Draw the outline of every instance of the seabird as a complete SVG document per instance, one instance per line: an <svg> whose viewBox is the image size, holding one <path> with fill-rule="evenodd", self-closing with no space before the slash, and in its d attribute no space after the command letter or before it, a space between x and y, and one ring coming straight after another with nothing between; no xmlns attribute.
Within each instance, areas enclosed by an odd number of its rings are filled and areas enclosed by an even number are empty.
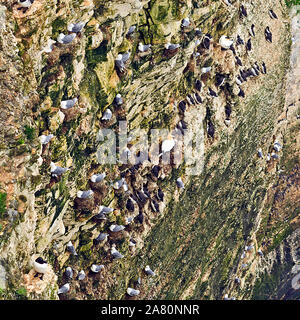
<svg viewBox="0 0 300 320"><path fill-rule="evenodd" d="M62 287L59 288L57 294L62 294L66 293L70 290L70 286L69 283L64 284Z"/></svg>
<svg viewBox="0 0 300 320"><path fill-rule="evenodd" d="M238 34L237 36L237 42L236 40L237 45L244 45L244 41L242 39Z"/></svg>
<svg viewBox="0 0 300 320"><path fill-rule="evenodd" d="M219 87L223 85L225 81L226 77L225 75L218 73L216 74L215 83L217 87Z"/></svg>
<svg viewBox="0 0 300 320"><path fill-rule="evenodd" d="M145 203L147 200L148 196L145 194L144 193L142 190L138 190L136 193L137 196L139 200L143 203Z"/></svg>
<svg viewBox="0 0 300 320"><path fill-rule="evenodd" d="M67 267L65 271L65 274L68 279L72 279L73 277L73 271L71 267Z"/></svg>
<svg viewBox="0 0 300 320"><path fill-rule="evenodd" d="M52 162L50 164L51 170L50 168L51 174L52 176L57 177L61 175L70 169L66 168L64 168L57 166Z"/></svg>
<svg viewBox="0 0 300 320"><path fill-rule="evenodd" d="M281 144L277 141L275 141L274 145L273 143L273 148L276 152L280 152L281 148L282 148Z"/></svg>
<svg viewBox="0 0 300 320"><path fill-rule="evenodd" d="M143 224L144 218L144 216L142 212L141 211L137 217L136 217L139 223L142 224Z"/></svg>
<svg viewBox="0 0 300 320"><path fill-rule="evenodd" d="M269 11L270 18L271 17L273 19L278 19L277 15L275 13L271 8Z"/></svg>
<svg viewBox="0 0 300 320"><path fill-rule="evenodd" d="M153 272L149 266L148 264L145 268L145 271L147 275L151 276L155 276L155 272Z"/></svg>
<svg viewBox="0 0 300 320"><path fill-rule="evenodd" d="M184 186L184 184L182 180L180 176L176 181L177 186L182 189L186 188Z"/></svg>
<svg viewBox="0 0 300 320"><path fill-rule="evenodd" d="M247 17L247 12L244 6L242 4L240 7L240 14L241 18L242 16Z"/></svg>
<svg viewBox="0 0 300 320"><path fill-rule="evenodd" d="M44 274L48 271L48 267L49 267L46 261L45 261L40 257L38 257L33 263L34 270L38 273Z"/></svg>
<svg viewBox="0 0 300 320"><path fill-rule="evenodd" d="M225 107L225 113L228 118L230 117L232 110L231 111L231 106L227 104Z"/></svg>
<svg viewBox="0 0 300 320"><path fill-rule="evenodd" d="M210 42L212 38L210 34L206 34L204 37L202 42L205 49L209 49L210 47Z"/></svg>
<svg viewBox="0 0 300 320"><path fill-rule="evenodd" d="M133 201L129 198L126 203L126 207L130 212L134 212L135 208Z"/></svg>
<svg viewBox="0 0 300 320"><path fill-rule="evenodd" d="M130 247L135 247L136 245L136 241L134 239L130 239L129 244Z"/></svg>
<svg viewBox="0 0 300 320"><path fill-rule="evenodd" d="M246 255L246 252L244 250L241 256L241 259L244 259Z"/></svg>
<svg viewBox="0 0 300 320"><path fill-rule="evenodd" d="M85 25L85 22L80 22L78 23L70 23L67 28L68 31L71 32L76 33L81 32Z"/></svg>
<svg viewBox="0 0 300 320"><path fill-rule="evenodd" d="M207 130L208 135L212 138L214 138L215 129L213 123L210 121L208 121Z"/></svg>
<svg viewBox="0 0 300 320"><path fill-rule="evenodd" d="M260 249L256 252L261 256L263 256L263 253L261 249Z"/></svg>
<svg viewBox="0 0 300 320"><path fill-rule="evenodd" d="M66 249L72 254L76 256L78 255L71 241L69 241L66 246Z"/></svg>
<svg viewBox="0 0 300 320"><path fill-rule="evenodd" d="M238 94L238 96L243 97L244 99L245 95L245 94L243 90L239 87L239 91L240 90Z"/></svg>
<svg viewBox="0 0 300 320"><path fill-rule="evenodd" d="M224 3L229 6L233 5L232 4L230 0L224 0Z"/></svg>
<svg viewBox="0 0 300 320"><path fill-rule="evenodd" d="M212 97L218 97L217 93L209 87L208 90L208 94Z"/></svg>
<svg viewBox="0 0 300 320"><path fill-rule="evenodd" d="M183 113L186 111L186 103L183 99L182 101L180 101L178 106L180 111Z"/></svg>
<svg viewBox="0 0 300 320"><path fill-rule="evenodd" d="M94 239L96 243L98 243L106 240L108 236L108 235L107 233L103 233L99 232L101 233L97 236L98 237Z"/></svg>
<svg viewBox="0 0 300 320"><path fill-rule="evenodd" d="M94 193L91 189L90 190L84 191L78 191L77 193L77 197L83 199L87 199L92 197Z"/></svg>
<svg viewBox="0 0 300 320"><path fill-rule="evenodd" d="M165 48L168 50L173 51L179 48L180 46L180 44L175 44L167 43L166 45L165 43Z"/></svg>
<svg viewBox="0 0 300 320"><path fill-rule="evenodd" d="M74 99L65 100L61 101L61 108L64 109L68 109L74 106L78 100L78 98L72 98Z"/></svg>
<svg viewBox="0 0 300 320"><path fill-rule="evenodd" d="M160 210L159 211L159 206L157 202L153 199L152 199L150 204L153 211L155 212L159 212Z"/></svg>
<svg viewBox="0 0 300 320"><path fill-rule="evenodd" d="M118 68L120 72L124 72L125 68L125 66L124 62L122 58L123 58L122 54L118 54L117 58L115 60L116 67Z"/></svg>
<svg viewBox="0 0 300 320"><path fill-rule="evenodd" d="M99 265L93 264L90 269L92 272L97 273L101 271L104 267L104 265Z"/></svg>
<svg viewBox="0 0 300 320"><path fill-rule="evenodd" d="M34 1L35 0L20 0L18 1L21 6L21 7L25 8L29 8L31 6Z"/></svg>
<svg viewBox="0 0 300 320"><path fill-rule="evenodd" d="M122 54L122 61L125 63L129 60L131 53L132 52L128 51Z"/></svg>
<svg viewBox="0 0 300 320"><path fill-rule="evenodd" d="M197 79L195 82L195 89L200 92L202 87L202 85L201 81Z"/></svg>
<svg viewBox="0 0 300 320"><path fill-rule="evenodd" d="M130 27L126 35L126 37L130 37L135 31L136 30L136 26L134 25Z"/></svg>
<svg viewBox="0 0 300 320"><path fill-rule="evenodd" d="M102 120L104 120L109 121L112 117L112 111L108 108L107 108L104 113L101 119Z"/></svg>
<svg viewBox="0 0 300 320"><path fill-rule="evenodd" d="M187 97L187 99L190 105L192 104L195 105L196 104L195 101L191 95L192 94L188 94Z"/></svg>
<svg viewBox="0 0 300 320"><path fill-rule="evenodd" d="M256 25L252 24L249 30L249 32L250 36L255 37L255 33L254 28L255 26Z"/></svg>
<svg viewBox="0 0 300 320"><path fill-rule="evenodd" d="M197 92L194 93L195 99L197 102L197 103L201 104L203 102L201 97L200 96Z"/></svg>
<svg viewBox="0 0 300 320"><path fill-rule="evenodd" d="M115 104L119 106L123 104L123 100L121 94L118 93L115 98L114 101Z"/></svg>
<svg viewBox="0 0 300 320"><path fill-rule="evenodd" d="M189 17L187 17L183 19L181 23L181 27L184 28L189 26L190 24L190 22Z"/></svg>
<svg viewBox="0 0 300 320"><path fill-rule="evenodd" d="M113 184L113 188L117 190L118 190L122 187L125 182L125 178L121 178L121 179L117 181L114 183Z"/></svg>
<svg viewBox="0 0 300 320"><path fill-rule="evenodd" d="M228 126L230 125L231 121L229 118L226 118L224 121L225 125Z"/></svg>
<svg viewBox="0 0 300 320"><path fill-rule="evenodd" d="M266 160L267 162L270 161L271 158L269 152L266 157Z"/></svg>
<svg viewBox="0 0 300 320"><path fill-rule="evenodd" d="M234 53L232 54L236 55L236 51L233 45L233 44L228 48Z"/></svg>
<svg viewBox="0 0 300 320"><path fill-rule="evenodd" d="M268 26L267 26L265 30L265 37L268 42L272 43L272 34Z"/></svg>
<svg viewBox="0 0 300 320"><path fill-rule="evenodd" d="M212 68L210 67L204 67L202 68L201 69L201 73L204 74L210 72Z"/></svg>
<svg viewBox="0 0 300 320"><path fill-rule="evenodd" d="M109 227L110 231L114 232L118 232L124 230L125 228L125 226L121 225L117 225L113 224Z"/></svg>
<svg viewBox="0 0 300 320"><path fill-rule="evenodd" d="M259 158L263 158L263 155L262 150L260 147L257 152Z"/></svg>
<svg viewBox="0 0 300 320"><path fill-rule="evenodd" d="M236 79L236 83L237 85L241 85L243 81L240 76L237 76Z"/></svg>
<svg viewBox="0 0 300 320"><path fill-rule="evenodd" d="M252 48L251 39L250 37L246 44L246 47L248 51L251 51Z"/></svg>
<svg viewBox="0 0 300 320"><path fill-rule="evenodd" d="M164 140L162 143L161 150L162 148L162 154L165 153L166 153L172 150L175 145L175 140L170 136L169 135L168 139Z"/></svg>
<svg viewBox="0 0 300 320"><path fill-rule="evenodd" d="M241 282L240 278L236 277L235 279L235 283L240 284Z"/></svg>
<svg viewBox="0 0 300 320"><path fill-rule="evenodd" d="M111 253L113 257L114 258L116 259L120 259L124 257L124 255L122 255L119 251L118 252L114 246L111 248Z"/></svg>
<svg viewBox="0 0 300 320"><path fill-rule="evenodd" d="M62 44L68 44L72 42L75 38L76 37L76 33L73 33L66 35L62 33L60 33L57 39L58 42Z"/></svg>
<svg viewBox="0 0 300 320"><path fill-rule="evenodd" d="M228 38L228 37L224 35L222 36L221 36L219 40L219 45L220 43L221 47L225 49L229 49L233 43L233 41Z"/></svg>
<svg viewBox="0 0 300 320"><path fill-rule="evenodd" d="M48 134L50 135L43 135L39 136L39 139L41 143L42 144L44 145L50 142L50 140L55 136L52 134Z"/></svg>
<svg viewBox="0 0 300 320"><path fill-rule="evenodd" d="M139 51L142 52L148 52L146 51L150 50L151 46L151 44L145 45L143 45L140 41L138 48Z"/></svg>
<svg viewBox="0 0 300 320"><path fill-rule="evenodd" d="M161 169L158 165L154 165L152 169L151 170L152 173L157 179L159 175L159 173Z"/></svg>
<svg viewBox="0 0 300 320"><path fill-rule="evenodd" d="M140 294L140 291L138 290L136 290L132 288L128 287L127 290L127 294L131 296L136 296Z"/></svg>
<svg viewBox="0 0 300 320"><path fill-rule="evenodd" d="M143 186L143 191L145 195L149 198L150 198L150 194L148 190L146 185Z"/></svg>
<svg viewBox="0 0 300 320"><path fill-rule="evenodd" d="M132 216L128 217L126 217L125 220L126 225L129 225L134 219L134 217Z"/></svg>
<svg viewBox="0 0 300 320"><path fill-rule="evenodd" d="M98 183L100 182L106 177L106 173L102 173L100 174L95 174L91 176L90 180L94 183Z"/></svg>
<svg viewBox="0 0 300 320"><path fill-rule="evenodd" d="M48 39L47 44L43 49L42 52L48 53L52 52L53 48L55 47L52 45L56 43L56 41L52 39Z"/></svg>
<svg viewBox="0 0 300 320"><path fill-rule="evenodd" d="M264 61L262 64L262 73L264 74L268 73L267 72L266 66Z"/></svg>
<svg viewBox="0 0 300 320"><path fill-rule="evenodd" d="M163 191L159 188L157 192L157 198L161 201L165 200L164 199L164 195Z"/></svg>
<svg viewBox="0 0 300 320"><path fill-rule="evenodd" d="M99 208L99 212L97 213L102 214L108 214L114 211L114 209L109 207L104 206L100 206Z"/></svg>
<svg viewBox="0 0 300 320"><path fill-rule="evenodd" d="M275 153L271 153L271 158L275 159L279 159L279 156Z"/></svg>
<svg viewBox="0 0 300 320"><path fill-rule="evenodd" d="M201 29L197 28L195 28L195 34L198 38L199 37L203 34L202 33Z"/></svg>
<svg viewBox="0 0 300 320"><path fill-rule="evenodd" d="M82 280L85 278L85 272L82 270L78 273L77 278L77 279L81 281Z"/></svg>

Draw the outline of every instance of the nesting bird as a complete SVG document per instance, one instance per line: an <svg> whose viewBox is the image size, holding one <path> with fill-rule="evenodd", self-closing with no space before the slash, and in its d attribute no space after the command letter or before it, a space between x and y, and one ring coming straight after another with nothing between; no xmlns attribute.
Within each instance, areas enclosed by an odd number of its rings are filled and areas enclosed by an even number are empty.
<svg viewBox="0 0 300 320"><path fill-rule="evenodd" d="M266 41L270 42L271 44L272 42L272 34L268 26L267 26L265 30L265 35Z"/></svg>
<svg viewBox="0 0 300 320"><path fill-rule="evenodd" d="M69 241L66 246L66 249L72 254L76 256L78 255L76 251L74 246L73 245L71 241Z"/></svg>
<svg viewBox="0 0 300 320"><path fill-rule="evenodd" d="M77 23L70 23L67 28L68 31L70 32L77 33L81 32L85 25L85 22L79 22Z"/></svg>
<svg viewBox="0 0 300 320"><path fill-rule="evenodd" d="M230 0L224 0L224 3L229 6L232 6L232 4Z"/></svg>
<svg viewBox="0 0 300 320"><path fill-rule="evenodd" d="M129 198L126 203L126 207L130 212L134 212L135 208L133 201Z"/></svg>
<svg viewBox="0 0 300 320"><path fill-rule="evenodd" d="M158 165L154 165L152 169L151 170L152 173L157 179L159 175L159 173L161 169Z"/></svg>
<svg viewBox="0 0 300 320"><path fill-rule="evenodd" d="M102 173L100 174L96 174L92 175L90 179L91 181L91 182L95 183L99 183L100 182L106 177L106 173Z"/></svg>
<svg viewBox="0 0 300 320"><path fill-rule="evenodd" d="M226 77L225 75L218 73L216 74L215 83L217 87L219 87L223 85L225 81Z"/></svg>
<svg viewBox="0 0 300 320"><path fill-rule="evenodd" d="M273 19L278 19L278 18L275 12L271 9L270 8L269 13L270 17Z"/></svg>
<svg viewBox="0 0 300 320"><path fill-rule="evenodd" d="M222 36L221 36L219 40L219 45L220 43L221 47L225 49L229 49L233 43L233 41L228 38L228 37L224 35Z"/></svg>
<svg viewBox="0 0 300 320"><path fill-rule="evenodd" d="M70 286L69 283L64 284L62 287L59 288L57 294L62 294L66 293L70 290Z"/></svg>
<svg viewBox="0 0 300 320"><path fill-rule="evenodd" d="M129 50L128 52L127 52L123 54L118 54L117 58L115 59L115 63L118 70L122 73L124 72L126 68L125 63L129 60L130 54Z"/></svg>
<svg viewBox="0 0 300 320"><path fill-rule="evenodd" d="M259 158L263 158L263 155L262 150L260 147L257 152Z"/></svg>
<svg viewBox="0 0 300 320"><path fill-rule="evenodd" d="M26 8L28 8L33 4L34 0L18 0L19 3L21 7Z"/></svg>
<svg viewBox="0 0 300 320"><path fill-rule="evenodd" d="M94 193L91 189L90 190L84 191L78 191L77 193L77 197L83 199L87 199L92 197Z"/></svg>
<svg viewBox="0 0 300 320"><path fill-rule="evenodd" d="M250 37L246 44L246 47L248 51L251 51L252 50L252 46L251 39Z"/></svg>
<svg viewBox="0 0 300 320"><path fill-rule="evenodd" d="M191 26L190 25L190 21L189 17L187 17L183 19L181 23L181 27L183 28Z"/></svg>
<svg viewBox="0 0 300 320"><path fill-rule="evenodd" d="M200 92L202 87L202 84L200 80L198 78L195 82L195 89Z"/></svg>
<svg viewBox="0 0 300 320"><path fill-rule="evenodd" d="M180 111L183 113L186 111L186 103L183 99L182 101L180 101L178 106Z"/></svg>
<svg viewBox="0 0 300 320"><path fill-rule="evenodd" d="M238 35L237 36L237 42L236 40L237 45L244 45L244 42L242 38Z"/></svg>
<svg viewBox="0 0 300 320"><path fill-rule="evenodd" d="M108 108L107 108L104 113L101 119L102 120L108 121L111 120L112 116L112 111Z"/></svg>
<svg viewBox="0 0 300 320"><path fill-rule="evenodd" d="M151 44L145 45L143 45L140 41L138 48L139 52L146 52L150 50L151 46Z"/></svg>
<svg viewBox="0 0 300 320"><path fill-rule="evenodd" d="M280 151L282 147L280 143L276 140L273 145L273 149L277 152L281 152Z"/></svg>
<svg viewBox="0 0 300 320"><path fill-rule="evenodd" d="M38 273L45 274L48 270L49 267L46 261L45 261L40 257L38 257L33 263L34 270Z"/></svg>
<svg viewBox="0 0 300 320"><path fill-rule="evenodd" d="M243 88L239 88L239 91L238 96L243 97L244 99L245 95L245 94L243 90L241 89Z"/></svg>
<svg viewBox="0 0 300 320"><path fill-rule="evenodd" d="M244 17L242 16L247 17L247 12L244 6L242 4L240 7L240 16L242 17Z"/></svg>
<svg viewBox="0 0 300 320"><path fill-rule="evenodd" d="M132 27L131 25L126 35L126 37L131 37L134 33L136 29L136 27L134 24Z"/></svg>
<svg viewBox="0 0 300 320"><path fill-rule="evenodd" d="M111 248L111 256L112 254L113 258L118 259L120 259L124 257L124 255L122 255L119 251L118 252L114 246Z"/></svg>
<svg viewBox="0 0 300 320"><path fill-rule="evenodd" d="M262 73L265 74L267 73L267 69L264 61L262 64Z"/></svg>
<svg viewBox="0 0 300 320"><path fill-rule="evenodd" d="M254 30L255 26L256 25L252 24L249 30L249 32L250 36L255 37L255 31Z"/></svg>
<svg viewBox="0 0 300 320"><path fill-rule="evenodd" d="M145 268L145 271L147 275L151 276L155 276L155 272L151 270L151 269L148 264Z"/></svg>
<svg viewBox="0 0 300 320"><path fill-rule="evenodd" d="M68 279L72 279L73 277L73 271L71 267L67 267L65 271L65 274Z"/></svg>
<svg viewBox="0 0 300 320"><path fill-rule="evenodd" d="M121 225L117 225L113 224L109 227L110 231L114 232L118 232L124 230L125 228L125 226Z"/></svg>
<svg viewBox="0 0 300 320"><path fill-rule="evenodd" d="M56 41L52 39L48 39L47 44L43 49L42 52L48 53L52 52L52 51L54 47L53 45L57 42Z"/></svg>
<svg viewBox="0 0 300 320"><path fill-rule="evenodd" d="M165 45L165 49L170 51L174 51L178 49L180 46L180 44L174 44L168 43L166 44Z"/></svg>
<svg viewBox="0 0 300 320"><path fill-rule="evenodd" d="M97 273L101 271L104 267L104 265L99 265L93 264L90 269L92 272Z"/></svg>
<svg viewBox="0 0 300 320"><path fill-rule="evenodd" d="M177 186L182 189L184 189L184 184L180 176L176 181Z"/></svg>
<svg viewBox="0 0 300 320"><path fill-rule="evenodd" d="M175 140L170 136L169 135L168 139L167 139L163 141L161 146L162 152L162 154L165 153L169 152L174 148L175 144Z"/></svg>
<svg viewBox="0 0 300 320"><path fill-rule="evenodd" d="M165 200L164 199L164 195L163 191L159 188L157 192L157 198L161 201Z"/></svg>
<svg viewBox="0 0 300 320"><path fill-rule="evenodd" d="M64 109L69 109L73 107L76 103L78 100L78 98L72 98L74 99L70 99L61 101L61 108Z"/></svg>
<svg viewBox="0 0 300 320"><path fill-rule="evenodd" d="M132 288L128 287L127 290L127 294L130 296L136 296L140 294L140 291L138 290L136 290Z"/></svg>
<svg viewBox="0 0 300 320"><path fill-rule="evenodd" d="M208 94L212 97L218 97L217 93L209 87L208 90Z"/></svg>
<svg viewBox="0 0 300 320"><path fill-rule="evenodd" d="M108 236L108 234L106 233L100 233L95 239L96 242L98 243L106 240Z"/></svg>
<svg viewBox="0 0 300 320"><path fill-rule="evenodd" d="M41 143L42 144L44 145L49 143L50 141L54 136L53 134L48 134L50 135L43 135L39 136L39 139Z"/></svg>
<svg viewBox="0 0 300 320"><path fill-rule="evenodd" d="M57 39L58 42L62 44L68 44L72 42L75 38L76 37L76 33L73 33L66 35L64 33L60 33Z"/></svg>
<svg viewBox="0 0 300 320"><path fill-rule="evenodd" d="M85 279L85 275L86 276L84 271L82 270L78 273L77 278L80 282L81 281Z"/></svg>
<svg viewBox="0 0 300 320"><path fill-rule="evenodd" d="M54 177L58 177L65 173L65 172L69 170L68 168L64 168L57 166L52 162L50 164L51 171L51 175Z"/></svg>

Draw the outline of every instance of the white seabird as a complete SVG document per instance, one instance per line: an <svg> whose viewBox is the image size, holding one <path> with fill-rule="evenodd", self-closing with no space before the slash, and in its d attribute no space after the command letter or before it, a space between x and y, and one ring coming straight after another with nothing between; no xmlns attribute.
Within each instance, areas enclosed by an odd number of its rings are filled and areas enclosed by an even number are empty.
<svg viewBox="0 0 300 320"><path fill-rule="evenodd" d="M140 294L140 291L138 290L136 290L132 288L128 287L127 290L127 294L131 296L136 296Z"/></svg>
<svg viewBox="0 0 300 320"><path fill-rule="evenodd" d="M77 197L82 199L86 199L91 198L94 193L91 189L90 190L84 191L78 191L77 193Z"/></svg>
<svg viewBox="0 0 300 320"><path fill-rule="evenodd" d="M124 257L123 253L122 255L114 246L111 248L111 253L114 258L116 259L120 259Z"/></svg>
<svg viewBox="0 0 300 320"><path fill-rule="evenodd" d="M82 270L78 273L77 278L77 279L81 281L82 280L85 278L85 274L84 270Z"/></svg>
<svg viewBox="0 0 300 320"><path fill-rule="evenodd" d="M71 241L69 241L66 246L67 250L72 254L76 256L77 256L77 253Z"/></svg>
<svg viewBox="0 0 300 320"><path fill-rule="evenodd" d="M228 37L224 35L222 36L221 36L219 40L219 44L220 44L222 48L227 49L231 48L230 47L233 43L233 41L228 38Z"/></svg>
<svg viewBox="0 0 300 320"><path fill-rule="evenodd" d="M183 19L181 23L181 27L188 27L190 25L190 21L189 17L187 17Z"/></svg>
<svg viewBox="0 0 300 320"><path fill-rule="evenodd" d="M107 109L106 109L101 119L101 120L105 120L109 121L112 117L112 112L109 108Z"/></svg>
<svg viewBox="0 0 300 320"><path fill-rule="evenodd" d="M106 176L106 173L102 173L100 174L96 174L92 175L90 179L93 183L97 183L102 181Z"/></svg>
<svg viewBox="0 0 300 320"><path fill-rule="evenodd" d="M68 44L72 42L75 38L76 37L76 33L73 33L66 35L62 33L60 33L57 39L58 42L62 44Z"/></svg>
<svg viewBox="0 0 300 320"><path fill-rule="evenodd" d="M104 265L99 265L93 264L90 269L92 272L97 273L101 271L104 267Z"/></svg>
<svg viewBox="0 0 300 320"><path fill-rule="evenodd" d="M60 287L57 293L58 294L66 293L70 290L70 286L69 283L64 284L62 287Z"/></svg>
<svg viewBox="0 0 300 320"><path fill-rule="evenodd" d="M36 272L39 273L44 274L49 270L49 266L46 261L45 261L40 257L39 257L33 262L33 266Z"/></svg>
<svg viewBox="0 0 300 320"><path fill-rule="evenodd" d="M176 181L177 186L182 189L184 189L184 184L180 176Z"/></svg>
<svg viewBox="0 0 300 320"><path fill-rule="evenodd" d="M72 98L74 99L65 100L61 101L61 108L64 109L68 109L74 106L78 100L78 98Z"/></svg>
<svg viewBox="0 0 300 320"><path fill-rule="evenodd" d="M29 8L31 6L34 1L35 0L20 0L18 1L21 6L21 7L25 8Z"/></svg>
<svg viewBox="0 0 300 320"><path fill-rule="evenodd" d="M180 44L175 44L167 43L166 45L165 43L165 48L168 50L172 51L178 49L180 46Z"/></svg>
<svg viewBox="0 0 300 320"><path fill-rule="evenodd" d="M52 134L48 134L50 135L43 135L39 136L39 139L41 143L42 144L44 145L50 142L50 140L55 136Z"/></svg>
<svg viewBox="0 0 300 320"><path fill-rule="evenodd" d="M52 162L50 164L51 169L50 171L52 176L53 176L57 177L61 175L70 169L66 168L64 168L57 166Z"/></svg>
<svg viewBox="0 0 300 320"><path fill-rule="evenodd" d="M151 44L145 45L143 45L140 41L138 48L139 51L142 52L146 52L150 50L151 46Z"/></svg>
<svg viewBox="0 0 300 320"><path fill-rule="evenodd" d="M151 270L151 269L148 264L145 268L145 270L146 274L151 276L155 276L155 272Z"/></svg>
<svg viewBox="0 0 300 320"><path fill-rule="evenodd" d="M113 224L109 227L110 231L114 232L118 232L123 230L126 228L124 227L126 226Z"/></svg>
<svg viewBox="0 0 300 320"><path fill-rule="evenodd" d="M78 23L70 23L67 28L68 31L71 32L76 33L81 32L85 25L85 22L80 22Z"/></svg>

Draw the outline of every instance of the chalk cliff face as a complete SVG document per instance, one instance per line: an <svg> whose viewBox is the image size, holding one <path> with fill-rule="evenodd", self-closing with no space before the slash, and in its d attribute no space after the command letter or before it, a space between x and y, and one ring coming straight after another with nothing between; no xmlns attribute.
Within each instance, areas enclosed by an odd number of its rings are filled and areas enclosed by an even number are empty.
<svg viewBox="0 0 300 320"><path fill-rule="evenodd" d="M299 59L296 55L299 35L293 34L295 44L291 42L291 21L285 1L258 0L245 2L232 0L232 7L222 1L138 0L123 1L81 0L35 0L29 10L21 9L17 1L8 0L0 3L0 103L1 107L0 178L0 299L127 299L127 287L138 288L141 292L135 299L222 299L226 294L237 299L299 299L299 290L292 286L292 281L299 271L299 134ZM127 121L127 131L150 134L152 129L174 130L180 120L187 122L189 132L199 137L193 154L200 165L196 175L190 175L191 164L184 162L162 166L158 179L152 172L153 162L145 161L141 166L99 163L107 141L101 141L100 129L110 129L119 133L119 121ZM154 210L149 198L144 205L135 203L133 213L125 206L130 194L134 195L146 185L152 199L156 199L160 211ZM70 44L62 44L56 41L60 33L68 34L68 24L82 21L87 23ZM246 97L239 96L240 89L236 81L241 69L252 68L256 61L260 68L260 75L251 77L241 85ZM49 263L49 270L42 278L34 277L33 261L40 256ZM186 95L196 93L195 82L197 78L203 83L199 94L203 102L195 105L186 101ZM235 51L222 49L218 41L223 34L233 39ZM125 71L121 73L116 66L117 55L130 52ZM126 225L126 217L139 216L122 231L114 233L108 228L113 224ZM94 219L101 205L115 208L104 220ZM60 177L51 177L50 162L69 170ZM69 110L61 109L61 101L77 97L79 101ZM77 191L94 190L92 199L82 200L78 198ZM114 188L112 183L124 177L129 191ZM100 183L91 183L91 175L105 172L107 177ZM133 138L128 145L133 154L139 151L138 138ZM251 38L252 50L236 43L237 34L246 42ZM42 145L38 136L54 134L49 144ZM57 289L69 281L69 293L57 295ZM209 50L203 47L203 37L209 33L212 37ZM142 53L137 49L140 42L152 45L148 52ZM105 268L98 273L90 272L91 264L103 264ZM113 243L124 258L113 259L111 253ZM223 74L227 77L221 87L216 86L217 74ZM273 43L266 42L265 29L268 25L272 33ZM167 42L181 45L173 52L164 49ZM68 280L64 274L69 265L74 271L73 280ZM108 239L99 243L95 240L100 232L108 233ZM150 278L143 270L148 264L157 274ZM119 92L125 102L118 107L113 100ZM108 107L114 116L108 121L101 120ZM73 255L65 248L70 240L78 255ZM184 115L178 107L182 99L188 103ZM86 279L79 281L75 278L80 270L85 270ZM190 17L190 26L181 28L182 18ZM156 197L159 188L164 192L164 201L159 201ZM186 188L177 188L176 181L181 176ZM276 139L282 146L278 152L272 149ZM247 11L247 18L239 13L242 3ZM273 9L279 19L271 19L268 9ZM216 91L217 97L208 96L208 87ZM292 30L296 30L299 18L295 17L292 23ZM251 24L255 24L255 37L249 35ZM267 159L267 153L279 155L278 159ZM126 33L133 24L136 28L131 36ZM55 40L52 51L47 50L51 39ZM203 73L203 67L212 67L209 73ZM261 73L263 61L268 73ZM235 56L239 57L243 66L237 64ZM256 153L262 148L263 159ZM134 247L129 246L132 238L136 243ZM139 276L142 284L137 286Z"/></svg>

